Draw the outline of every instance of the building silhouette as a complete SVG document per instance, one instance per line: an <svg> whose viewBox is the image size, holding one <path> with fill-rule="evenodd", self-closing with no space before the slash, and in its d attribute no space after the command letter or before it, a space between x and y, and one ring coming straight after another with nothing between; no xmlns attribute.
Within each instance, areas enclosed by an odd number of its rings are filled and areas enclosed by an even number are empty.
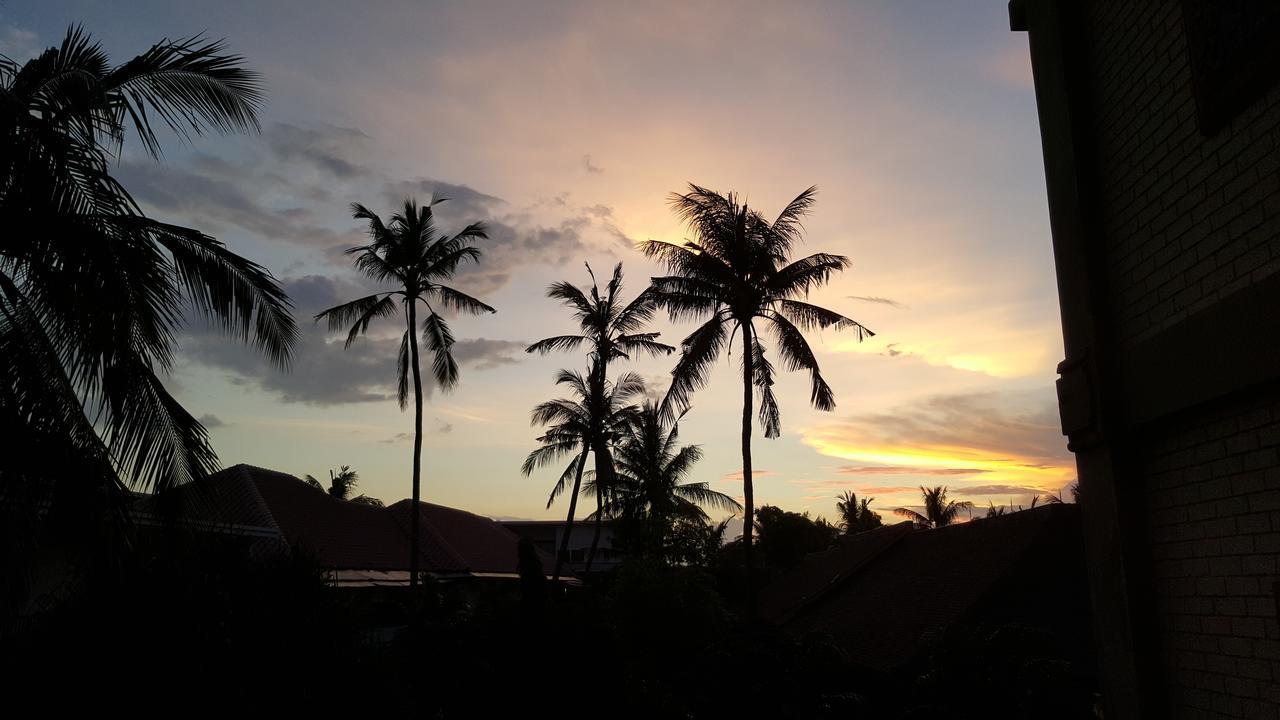
<svg viewBox="0 0 1280 720"><path fill-rule="evenodd" d="M1057 385L1063 431L1077 460L1104 702L1108 718L1166 717L1275 718L1280 712L1280 630L1277 626L1277 555L1280 547L1280 154L1280 3L1243 0L1013 0L1009 6L1012 30L1028 32L1042 139L1065 350Z"/></svg>

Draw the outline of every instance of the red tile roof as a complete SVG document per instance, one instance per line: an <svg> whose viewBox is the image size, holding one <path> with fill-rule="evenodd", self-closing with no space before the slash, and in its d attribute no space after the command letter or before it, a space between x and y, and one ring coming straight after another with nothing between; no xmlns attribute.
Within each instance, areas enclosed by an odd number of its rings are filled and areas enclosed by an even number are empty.
<svg viewBox="0 0 1280 720"><path fill-rule="evenodd" d="M317 489L286 473L241 464L220 471L204 481L180 488L184 503L200 521L276 528L284 542L312 554L322 566L332 570L400 572L408 571L412 502L406 499L384 508L343 501ZM517 535L491 519L460 510L424 502L419 504L421 538L419 544L420 570L443 575L474 574L517 574ZM553 559L543 554L544 567L551 568Z"/></svg>

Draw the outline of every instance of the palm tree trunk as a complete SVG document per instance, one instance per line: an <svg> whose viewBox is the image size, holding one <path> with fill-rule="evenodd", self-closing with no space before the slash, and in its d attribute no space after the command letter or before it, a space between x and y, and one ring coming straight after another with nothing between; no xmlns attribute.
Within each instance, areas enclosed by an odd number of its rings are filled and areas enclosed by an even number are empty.
<svg viewBox="0 0 1280 720"><path fill-rule="evenodd" d="M568 544L573 525L577 499L589 448L584 444L583 454L579 458L573 490L571 495L565 528L557 554L552 577L552 581L558 581L568 553Z"/></svg>
<svg viewBox="0 0 1280 720"><path fill-rule="evenodd" d="M408 303L408 331L410 335L410 349L415 401L415 420L414 451L412 469L412 501L410 521L411 549L410 554L410 589L416 588L418 582L420 550L420 491L423 401L416 328L416 303L410 295Z"/></svg>
<svg viewBox="0 0 1280 720"><path fill-rule="evenodd" d="M603 512L602 492L600 488L597 488L596 498L597 504L597 509L594 524L594 531L592 541L588 555L584 572L590 573L600 538Z"/></svg>
<svg viewBox="0 0 1280 720"><path fill-rule="evenodd" d="M742 324L743 336L743 374L744 389L742 419L742 436L741 440L744 500L744 560L746 579L746 614L749 621L756 618L755 571L753 552L754 509L751 454L750 448L752 429L753 387L753 331L750 321Z"/></svg>

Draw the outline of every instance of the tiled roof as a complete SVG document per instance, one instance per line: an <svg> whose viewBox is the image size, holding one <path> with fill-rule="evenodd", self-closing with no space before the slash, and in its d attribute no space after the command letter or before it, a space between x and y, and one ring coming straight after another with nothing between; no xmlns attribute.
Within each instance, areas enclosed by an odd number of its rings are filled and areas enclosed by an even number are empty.
<svg viewBox="0 0 1280 720"><path fill-rule="evenodd" d="M207 521L276 528L289 547L298 547L314 556L320 565L331 570L368 571L391 577L408 571L411 500L403 500L385 508L344 501L329 495L288 474L247 465L236 465L178 490L188 516ZM430 503L420 503L420 570L440 574L517 575L517 535L487 517ZM543 554L544 567L551 568L552 558Z"/></svg>
<svg viewBox="0 0 1280 720"><path fill-rule="evenodd" d="M988 618L994 608L1033 606L1041 600L1063 597L1065 603L1086 592L1082 575L1074 570L1081 561L1081 529L1078 508L1073 505L1053 505L934 530L913 530L908 522L845 538L836 548L811 555L761 594L761 611L764 618L802 629L816 629L832 634L859 664L876 669L891 669L914 657L929 634L963 619ZM1048 616L1053 610L1042 606L1031 610Z"/></svg>

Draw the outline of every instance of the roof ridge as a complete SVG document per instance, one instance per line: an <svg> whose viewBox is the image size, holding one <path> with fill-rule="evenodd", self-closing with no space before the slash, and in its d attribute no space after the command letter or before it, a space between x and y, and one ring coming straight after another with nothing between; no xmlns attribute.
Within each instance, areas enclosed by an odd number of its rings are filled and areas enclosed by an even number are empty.
<svg viewBox="0 0 1280 720"><path fill-rule="evenodd" d="M286 544L288 543L283 531L269 505L262 496L255 479L250 471L251 469L264 470L271 472L277 472L264 468L260 468L243 463L239 463L228 470L238 470L250 488L256 503L263 511L274 529L278 532Z"/></svg>
<svg viewBox="0 0 1280 720"><path fill-rule="evenodd" d="M426 522L426 518L421 515L424 505L434 505L424 501L418 500L418 507L412 507L413 503L412 499L403 499L392 506L408 504L410 512L419 512L420 529L426 531L437 541L439 545L448 555L452 559L467 572L471 572L470 565L462 556L451 543L446 540L443 535L434 528L431 523ZM402 533L411 539L411 533L408 528L404 527L404 523L398 515L392 514ZM419 538L419 545L413 549L418 555L420 560L425 559L421 542L423 538ZM413 522L410 517L409 522Z"/></svg>
<svg viewBox="0 0 1280 720"><path fill-rule="evenodd" d="M780 623L788 621L801 611L883 555L890 548L915 531L913 522L908 520L857 534L867 535L880 530L898 530L889 541L861 560L851 564L842 571L837 572L827 583L811 595L804 597L774 621ZM842 548L838 545L834 545L825 552L836 552Z"/></svg>

